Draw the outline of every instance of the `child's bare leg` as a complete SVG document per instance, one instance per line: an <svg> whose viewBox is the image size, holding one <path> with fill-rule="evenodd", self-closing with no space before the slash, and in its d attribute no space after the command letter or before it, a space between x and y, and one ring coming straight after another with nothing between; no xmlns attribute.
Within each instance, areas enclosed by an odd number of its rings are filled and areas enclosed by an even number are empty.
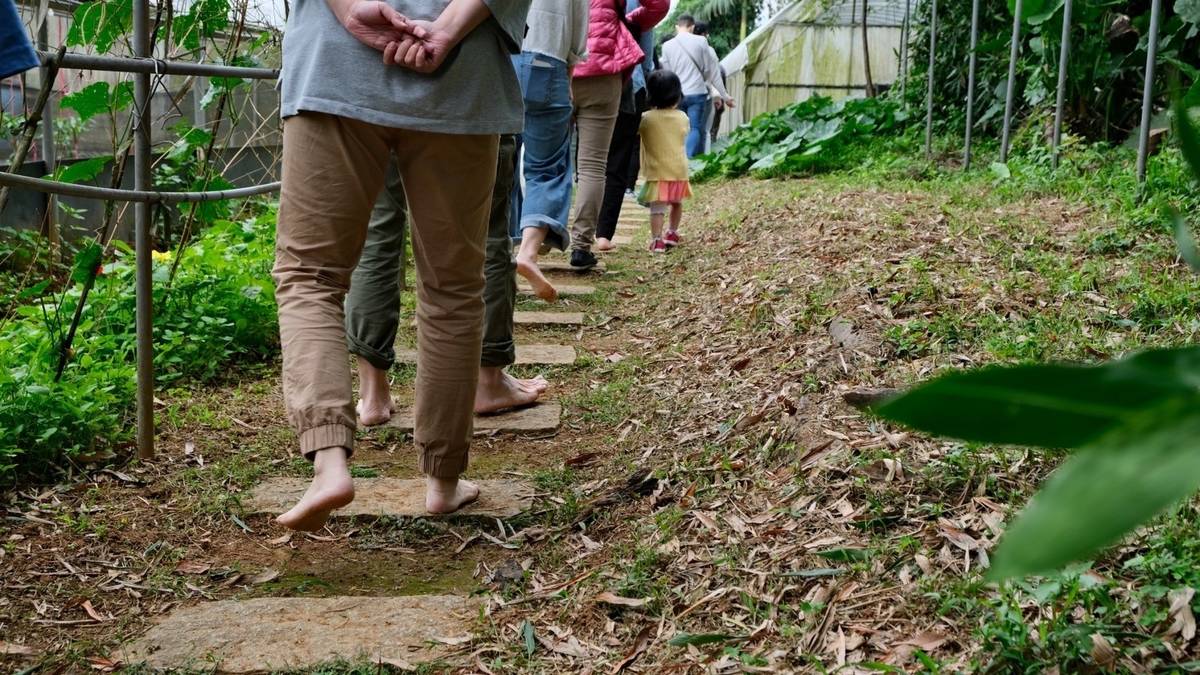
<svg viewBox="0 0 1200 675"><path fill-rule="evenodd" d="M536 296L551 303L556 300L558 295L557 291L544 275L538 265L539 250L548 235L548 228L536 227L525 227L522 232L521 245L517 255L517 272L528 280Z"/></svg>
<svg viewBox="0 0 1200 675"><path fill-rule="evenodd" d="M479 496L479 489L477 485L467 480L458 478L448 479L435 478L431 476L427 478L426 508L429 513L438 514L452 513L477 500Z"/></svg>
<svg viewBox="0 0 1200 675"><path fill-rule="evenodd" d="M389 421L395 407L391 397L387 371L377 368L360 355L357 359L358 365L360 392L360 400L356 407L360 424L364 426L375 426L383 424Z"/></svg>
<svg viewBox="0 0 1200 675"><path fill-rule="evenodd" d="M350 503L354 497L354 489L348 466L347 452L345 448L333 447L317 451L313 456L314 474L312 483L297 505L276 519L279 524L294 530L311 532L320 530L326 523L332 511Z"/></svg>
<svg viewBox="0 0 1200 675"><path fill-rule="evenodd" d="M664 214L652 211L650 221L652 239L661 239L663 235Z"/></svg>
<svg viewBox="0 0 1200 675"><path fill-rule="evenodd" d="M670 224L669 226L671 231L678 231L681 221L683 211L681 203L671 203L670 218Z"/></svg>

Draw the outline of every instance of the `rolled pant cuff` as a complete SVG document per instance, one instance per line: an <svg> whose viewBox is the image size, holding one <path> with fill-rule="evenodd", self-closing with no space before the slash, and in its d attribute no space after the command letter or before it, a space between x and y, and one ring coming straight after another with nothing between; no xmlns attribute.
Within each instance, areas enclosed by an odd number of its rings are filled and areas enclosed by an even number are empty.
<svg viewBox="0 0 1200 675"><path fill-rule="evenodd" d="M494 345L484 344L482 349L480 365L486 368L505 368L515 363L515 343L511 341Z"/></svg>
<svg viewBox="0 0 1200 675"><path fill-rule="evenodd" d="M346 425L334 423L322 425L310 428L302 432L299 439L301 452L307 459L312 460L315 453L322 450L334 447L342 447L346 449L348 458L353 452L355 429Z"/></svg>
<svg viewBox="0 0 1200 675"><path fill-rule="evenodd" d="M438 457L422 454L419 463L419 470L425 475L439 479L452 479L460 477L466 470L468 465L468 456L464 453L463 457Z"/></svg>
<svg viewBox="0 0 1200 675"><path fill-rule="evenodd" d="M380 370L387 371L394 365L395 355L394 351L387 353L381 352L348 334L347 339L348 350L352 355L359 356L365 359L374 367Z"/></svg>

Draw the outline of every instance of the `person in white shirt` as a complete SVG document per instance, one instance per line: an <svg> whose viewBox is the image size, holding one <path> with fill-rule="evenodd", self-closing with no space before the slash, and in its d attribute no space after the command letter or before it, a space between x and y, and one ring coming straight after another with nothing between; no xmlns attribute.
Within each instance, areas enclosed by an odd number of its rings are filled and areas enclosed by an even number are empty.
<svg viewBox="0 0 1200 675"><path fill-rule="evenodd" d="M676 36L663 45L661 63L663 67L676 73L682 84L684 96L679 108L689 116L690 128L686 144L687 154L690 159L703 152L705 146L707 113L710 101L710 88L716 91L726 107L733 107L734 101L726 92L720 77L719 63L715 51L704 37L694 34L695 20L691 15L682 14L676 23Z"/></svg>

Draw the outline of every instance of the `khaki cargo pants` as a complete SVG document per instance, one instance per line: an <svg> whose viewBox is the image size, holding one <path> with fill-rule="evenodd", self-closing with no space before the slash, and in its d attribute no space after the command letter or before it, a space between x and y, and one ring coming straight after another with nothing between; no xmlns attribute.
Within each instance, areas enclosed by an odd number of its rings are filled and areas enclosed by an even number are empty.
<svg viewBox="0 0 1200 675"><path fill-rule="evenodd" d="M441 478L457 477L467 466L482 340L485 239L496 172L498 136L440 134L383 127L336 116L305 112L288 119L284 124L282 180L274 273L283 353L283 390L289 418L299 436L301 452L307 457L324 448L344 447L352 451L356 422L342 305L362 249L372 208L382 188L389 157L394 153L409 205L417 275L418 355L415 404L415 437L422 473Z"/></svg>

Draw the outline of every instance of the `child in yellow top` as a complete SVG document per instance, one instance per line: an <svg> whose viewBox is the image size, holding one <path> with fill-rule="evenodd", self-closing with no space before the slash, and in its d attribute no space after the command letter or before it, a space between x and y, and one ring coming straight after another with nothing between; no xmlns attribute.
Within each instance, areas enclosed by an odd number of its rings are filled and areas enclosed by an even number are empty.
<svg viewBox="0 0 1200 675"><path fill-rule="evenodd" d="M689 129L688 115L676 108L683 98L680 80L676 74L668 70L656 70L647 77L647 96L652 109L644 113L639 129L641 142L640 165L645 182L639 195L639 202L650 208L652 239L649 249L653 252L664 252L680 243L678 231L682 215L682 201L691 196L685 142ZM669 230L663 233L664 217L670 212Z"/></svg>

